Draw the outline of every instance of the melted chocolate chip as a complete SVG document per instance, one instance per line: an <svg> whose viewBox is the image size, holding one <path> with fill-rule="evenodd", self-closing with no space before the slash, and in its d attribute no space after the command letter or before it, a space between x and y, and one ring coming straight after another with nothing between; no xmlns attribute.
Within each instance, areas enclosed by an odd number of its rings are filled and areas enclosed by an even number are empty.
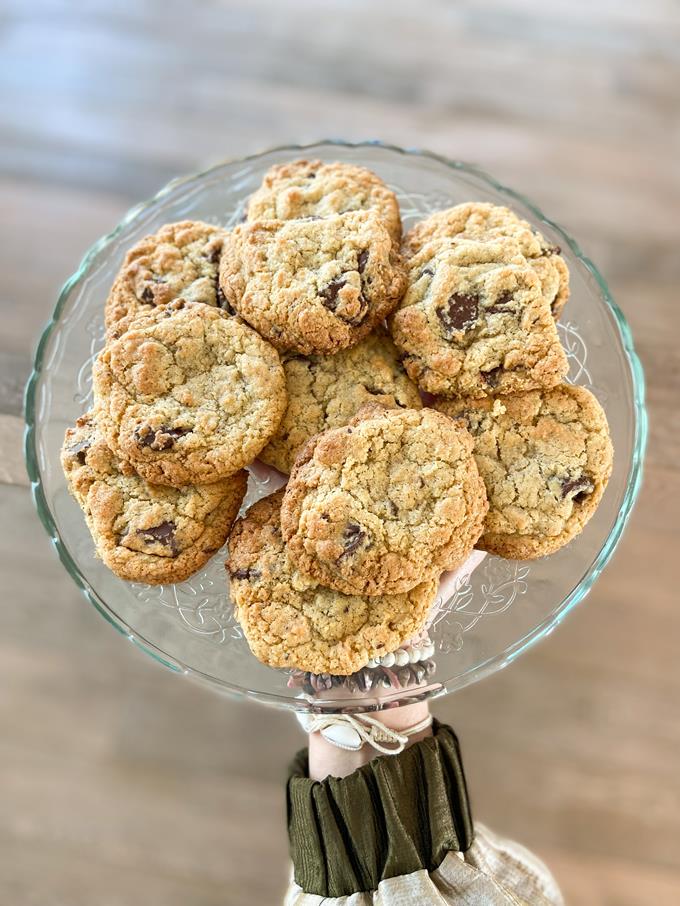
<svg viewBox="0 0 680 906"><path fill-rule="evenodd" d="M260 569L252 568L246 569L238 569L232 572L231 573L231 578L241 580L260 579L261 575Z"/></svg>
<svg viewBox="0 0 680 906"><path fill-rule="evenodd" d="M139 446L152 446L156 438L156 432L148 426L140 426L134 430L134 436L136 441Z"/></svg>
<svg viewBox="0 0 680 906"><path fill-rule="evenodd" d="M335 312L337 307L337 299L339 292L346 284L345 276L339 276L333 280L323 289L319 293L319 297L322 299L324 306L332 312Z"/></svg>
<svg viewBox="0 0 680 906"><path fill-rule="evenodd" d="M173 447L176 439L180 438L192 432L190 428L173 428L163 425L156 429L154 429L147 425L138 427L134 433L135 438L140 446L147 446L158 451L164 451Z"/></svg>
<svg viewBox="0 0 680 906"><path fill-rule="evenodd" d="M565 479L562 483L562 497L565 498L571 495L572 499L574 503L582 503L594 490L594 485L587 477L583 476L575 479Z"/></svg>
<svg viewBox="0 0 680 906"><path fill-rule="evenodd" d="M544 251L544 256L549 257L553 255L557 255L561 254L561 247L557 245L552 246L548 246Z"/></svg>
<svg viewBox="0 0 680 906"><path fill-rule="evenodd" d="M357 269L359 274L363 274L367 264L369 257L369 249L364 249L358 254L357 259Z"/></svg>
<svg viewBox="0 0 680 906"><path fill-rule="evenodd" d="M508 311L506 307L514 298L512 292L505 292L496 299L494 303L486 308L486 313L500 313Z"/></svg>
<svg viewBox="0 0 680 906"><path fill-rule="evenodd" d="M218 282L216 289L216 302L218 307L229 314L234 315L235 313L225 296Z"/></svg>
<svg viewBox="0 0 680 906"><path fill-rule="evenodd" d="M458 293L453 293L444 307L438 308L436 312L444 330L445 335L450 336L454 333L467 330L473 326L477 320L479 308L479 297Z"/></svg>
<svg viewBox="0 0 680 906"><path fill-rule="evenodd" d="M161 426L160 433L167 435L174 440L181 437L185 436L190 433L191 433L191 429L185 428L169 428L165 426Z"/></svg>
<svg viewBox="0 0 680 906"><path fill-rule="evenodd" d="M146 303L150 304L154 302L154 295L153 291L150 286L146 285L141 295L141 300Z"/></svg>
<svg viewBox="0 0 680 906"><path fill-rule="evenodd" d="M502 366L500 366L485 372L481 372L482 380L490 387L496 387L499 383L501 375L503 370Z"/></svg>
<svg viewBox="0 0 680 906"><path fill-rule="evenodd" d="M91 445L90 440L86 439L87 440L80 441L68 448L68 452L75 457L80 465L84 465L86 461L86 454Z"/></svg>
<svg viewBox="0 0 680 906"><path fill-rule="evenodd" d="M434 272L433 268L428 266L421 271L419 275L419 279L423 277L424 276L433 276Z"/></svg>
<svg viewBox="0 0 680 906"><path fill-rule="evenodd" d="M339 559L341 559L352 554L362 545L366 538L366 532L356 523L349 522L344 531L342 537L342 542L344 550Z"/></svg>
<svg viewBox="0 0 680 906"><path fill-rule="evenodd" d="M169 547L173 556L178 555L178 549L176 543L175 534L176 526L174 522L166 521L154 527L137 530L137 535L141 536L146 542L156 542Z"/></svg>
<svg viewBox="0 0 680 906"><path fill-rule="evenodd" d="M341 316L344 321L352 326L357 326L362 322L368 311L368 304L362 293L359 296L360 311L355 317L349 318Z"/></svg>

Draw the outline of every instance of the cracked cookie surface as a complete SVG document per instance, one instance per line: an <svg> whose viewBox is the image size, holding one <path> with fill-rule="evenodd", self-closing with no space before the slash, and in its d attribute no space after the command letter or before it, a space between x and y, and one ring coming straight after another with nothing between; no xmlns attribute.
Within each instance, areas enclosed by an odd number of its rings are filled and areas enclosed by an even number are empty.
<svg viewBox="0 0 680 906"><path fill-rule="evenodd" d="M437 578L433 575L403 594L370 596L346 595L321 586L297 569L288 555L280 530L280 511L284 490L256 502L235 525L229 540L230 592L237 609L237 616L252 651L261 661L273 667L292 667L317 673L348 675L360 669L372 658L393 651L422 628L437 594Z"/></svg>
<svg viewBox="0 0 680 906"><path fill-rule="evenodd" d="M285 221L260 221L236 226L225 242L220 268L220 283L227 302L252 326L278 349L309 355L317 353L331 354L354 344L364 337L394 309L405 287L403 263L386 229L372 212L359 211L317 219Z"/></svg>
<svg viewBox="0 0 680 906"><path fill-rule="evenodd" d="M84 512L98 554L105 564L120 578L130 581L160 584L181 582L200 569L225 542L236 517L246 491L247 473L243 471L208 485L196 485L178 489L149 484L136 474L129 464L120 460L111 452L98 428L94 414L89 413L78 419L75 428L67 430L61 455L62 465L70 491Z"/></svg>
<svg viewBox="0 0 680 906"><path fill-rule="evenodd" d="M397 310L389 321L394 342L404 355L403 363L408 373L423 390L439 395L481 397L557 385L567 373L568 365L549 307L542 294L539 279L513 240L499 239L482 242L471 240L439 240L427 244L407 261L408 288Z"/></svg>
<svg viewBox="0 0 680 906"><path fill-rule="evenodd" d="M489 508L482 537L477 546L507 558L528 559L555 552L581 531L597 508L611 474L613 453L605 414L593 394L579 386L565 384L553 389L483 400L442 400L435 404L439 410L460 420L474 436L474 456L486 486Z"/></svg>
<svg viewBox="0 0 680 906"><path fill-rule="evenodd" d="M215 307L179 300L138 318L119 339L108 344L96 360L93 371L95 405L106 440L117 455L131 462L141 476L155 483L177 486L215 481L235 473L257 456L277 429L286 406L285 376L276 350L238 318L228 316Z"/></svg>
<svg viewBox="0 0 680 906"><path fill-rule="evenodd" d="M404 237L404 251L408 258L417 253L427 244L435 240L459 238L486 241L507 238L514 240L539 278L543 295L550 306L554 319L558 318L569 297L569 273L566 263L560 254L561 249L547 241L541 233L507 207L478 202L468 202L435 213L415 225Z"/></svg>
<svg viewBox="0 0 680 906"><path fill-rule="evenodd" d="M154 234L144 237L128 252L111 290L105 308L105 321L109 338L115 339L125 331L135 316L151 312L156 307L181 298L214 306L220 306L218 283L219 259L226 230L198 221L183 221L165 225Z"/></svg>
<svg viewBox="0 0 680 906"><path fill-rule="evenodd" d="M326 586L348 594L392 594L410 590L432 572L456 568L467 558L480 534L487 507L484 486L472 456L473 439L461 425L433 410L389 410L372 404L356 415L346 427L331 429L311 439L299 453L286 489L281 516L282 531L291 558L300 571Z"/></svg>
<svg viewBox="0 0 680 906"><path fill-rule="evenodd" d="M261 186L249 199L246 213L249 221L262 220L285 220L321 217L353 211L369 210L375 213L386 227L394 242L399 243L401 236L401 223L398 203L395 195L375 173L363 167L339 162L325 163L319 160L298 160L288 163L274 166L265 174Z"/></svg>
<svg viewBox="0 0 680 906"><path fill-rule="evenodd" d="M278 431L259 456L261 460L285 473L290 472L298 451L312 436L327 429L344 425L365 405L375 401L388 408L422 408L419 390L406 374L399 360L398 352L387 332L380 328L355 346L331 356L292 356L284 360L283 365L286 376L288 405Z"/></svg>

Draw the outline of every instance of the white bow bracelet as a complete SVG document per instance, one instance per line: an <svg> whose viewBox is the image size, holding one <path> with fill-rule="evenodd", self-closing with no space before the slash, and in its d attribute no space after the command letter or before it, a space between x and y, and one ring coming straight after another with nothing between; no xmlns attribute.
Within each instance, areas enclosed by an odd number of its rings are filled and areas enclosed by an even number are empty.
<svg viewBox="0 0 680 906"><path fill-rule="evenodd" d="M366 743L382 754L400 754L408 743L409 737L423 731L431 725L433 717L429 714L414 726L398 731L387 727L380 721L365 714L322 714L316 715L297 713L297 719L307 733L319 732L324 739L336 747L350 751L359 751Z"/></svg>

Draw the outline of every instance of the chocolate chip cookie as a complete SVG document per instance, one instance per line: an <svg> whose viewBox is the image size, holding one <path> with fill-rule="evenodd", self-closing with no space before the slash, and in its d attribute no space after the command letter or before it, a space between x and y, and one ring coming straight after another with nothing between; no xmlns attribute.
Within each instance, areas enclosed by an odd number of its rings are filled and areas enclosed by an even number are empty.
<svg viewBox="0 0 680 906"><path fill-rule="evenodd" d="M542 294L539 278L512 239L480 241L458 239L433 241L425 245L407 261L408 289L390 323L393 339L404 356L404 365L409 375L424 390L437 395L481 397L557 385L567 373L568 365L549 306Z"/></svg>
<svg viewBox="0 0 680 906"><path fill-rule="evenodd" d="M555 552L580 533L599 505L611 472L613 452L605 415L594 395L582 387L565 384L552 389L482 400L438 401L437 408L462 422L474 436L474 456L486 486L489 506L482 537L477 546L506 558L529 559Z"/></svg>
<svg viewBox="0 0 680 906"><path fill-rule="evenodd" d="M305 355L334 353L361 340L394 309L405 287L403 264L386 228L372 211L358 211L317 219L283 221L273 220L243 224L234 229L225 242L220 268L220 285L229 304L253 327L281 351L292 351Z"/></svg>
<svg viewBox="0 0 680 906"><path fill-rule="evenodd" d="M433 240L459 238L483 241L509 238L515 241L539 278L544 297L550 306L554 317L558 318L569 297L569 273L566 263L560 254L561 249L547 241L541 233L506 207L479 202L468 202L435 213L415 225L406 235L404 241L404 251L407 256L412 256Z"/></svg>
<svg viewBox="0 0 680 906"><path fill-rule="evenodd" d="M118 338L136 315L150 312L156 307L180 298L214 306L219 305L221 296L218 286L218 267L225 231L221 228L197 221L184 221L165 225L156 233L145 237L129 251L110 292L105 309L105 321L109 337Z"/></svg>
<svg viewBox="0 0 680 906"><path fill-rule="evenodd" d="M69 489L83 510L99 556L110 569L122 579L153 584L177 583L184 580L205 564L225 542L243 500L247 483L247 473L242 471L208 485L194 485L179 489L151 485L138 476L129 464L118 459L110 450L98 429L94 412L80 418L75 427L66 432L61 458Z"/></svg>
<svg viewBox="0 0 680 906"><path fill-rule="evenodd" d="M261 661L273 667L292 667L317 673L348 675L362 668L370 660L397 649L405 641L419 632L436 597L437 580L432 576L403 594L371 596L346 595L321 586L298 570L290 560L280 531L280 512L283 490L257 502L236 524L229 539L230 595L237 608L237 616L252 651Z"/></svg>
<svg viewBox="0 0 680 906"><path fill-rule="evenodd" d="M142 477L155 483L174 486L217 481L237 472L260 452L276 431L286 407L285 377L277 351L246 324L212 306L179 300L138 318L118 340L109 343L96 360L93 372L97 416L109 446L122 459L130 462Z"/></svg>
<svg viewBox="0 0 680 906"><path fill-rule="evenodd" d="M282 532L291 558L300 571L332 589L349 594L383 595L407 592L433 572L456 568L467 558L480 534L487 507L484 486L472 456L473 439L463 426L431 409L412 410L386 409L372 404L356 415L346 427L331 429L311 439L299 453L287 486L281 513Z"/></svg>
<svg viewBox="0 0 680 906"><path fill-rule="evenodd" d="M399 360L398 352L386 331L380 328L355 346L331 356L291 356L284 360L288 399L288 405L280 426L273 438L260 454L261 460L285 473L290 472L297 452L312 436L329 428L345 425L362 407L374 401L388 408L420 408L422 404L418 389L406 374Z"/></svg>
<svg viewBox="0 0 680 906"><path fill-rule="evenodd" d="M401 223L398 203L395 195L376 174L365 168L345 163L299 160L273 167L265 174L261 187L248 199L247 220L285 220L322 217L351 211L368 210L376 214L388 230L394 242L399 243L401 236Z"/></svg>

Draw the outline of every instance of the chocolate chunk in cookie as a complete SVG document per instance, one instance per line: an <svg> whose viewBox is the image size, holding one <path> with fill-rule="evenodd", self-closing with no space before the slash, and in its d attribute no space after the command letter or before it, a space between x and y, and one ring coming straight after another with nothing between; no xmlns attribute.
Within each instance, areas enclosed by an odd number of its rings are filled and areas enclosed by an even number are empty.
<svg viewBox="0 0 680 906"><path fill-rule="evenodd" d="M476 324L479 311L479 300L477 296L453 292L444 305L435 309L438 318L446 336L451 337L456 333L466 331Z"/></svg>

